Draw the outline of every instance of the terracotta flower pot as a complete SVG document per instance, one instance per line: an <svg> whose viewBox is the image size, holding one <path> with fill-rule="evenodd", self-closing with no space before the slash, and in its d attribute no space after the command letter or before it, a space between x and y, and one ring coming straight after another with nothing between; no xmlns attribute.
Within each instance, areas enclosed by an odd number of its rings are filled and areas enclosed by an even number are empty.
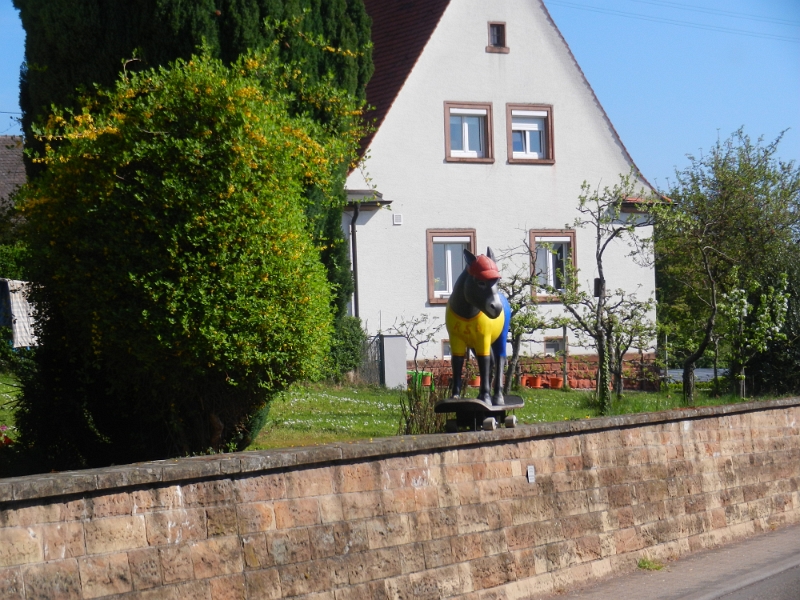
<svg viewBox="0 0 800 600"><path fill-rule="evenodd" d="M549 385L551 389L558 389L562 388L563 384L563 378L561 377L550 377L549 381Z"/></svg>
<svg viewBox="0 0 800 600"><path fill-rule="evenodd" d="M473 387L479 387L480 385L480 376L479 376L471 378L468 382L468 386Z"/></svg>
<svg viewBox="0 0 800 600"><path fill-rule="evenodd" d="M422 386L426 387L430 387L432 379L430 375L424 375L422 378Z"/></svg>
<svg viewBox="0 0 800 600"><path fill-rule="evenodd" d="M538 389L542 387L542 379L540 375L528 376L528 383L529 387L533 388Z"/></svg>

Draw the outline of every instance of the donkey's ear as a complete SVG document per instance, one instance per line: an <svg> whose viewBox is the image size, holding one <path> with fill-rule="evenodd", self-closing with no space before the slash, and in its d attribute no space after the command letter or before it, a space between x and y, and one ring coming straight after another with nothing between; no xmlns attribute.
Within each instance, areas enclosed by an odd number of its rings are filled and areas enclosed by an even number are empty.
<svg viewBox="0 0 800 600"><path fill-rule="evenodd" d="M487 247L487 251L486 256L493 261L497 262L496 261L492 249L489 247Z"/></svg>
<svg viewBox="0 0 800 600"><path fill-rule="evenodd" d="M476 256L470 252L470 251L465 248L463 251L464 257L466 262L468 266L472 264L476 259Z"/></svg>

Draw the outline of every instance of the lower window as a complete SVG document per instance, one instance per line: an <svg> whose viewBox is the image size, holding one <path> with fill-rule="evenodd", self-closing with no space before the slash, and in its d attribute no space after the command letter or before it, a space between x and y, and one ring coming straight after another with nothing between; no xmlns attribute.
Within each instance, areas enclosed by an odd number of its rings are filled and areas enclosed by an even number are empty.
<svg viewBox="0 0 800 600"><path fill-rule="evenodd" d="M530 244L532 255L532 265L539 287L538 296L551 296L550 290L564 290L568 281L570 263L575 266L575 232L571 230L539 230L530 232Z"/></svg>
<svg viewBox="0 0 800 600"><path fill-rule="evenodd" d="M427 230L428 279L428 299L431 304L445 304L452 293L455 282L466 266L464 258L464 249L474 252L475 246L475 230Z"/></svg>

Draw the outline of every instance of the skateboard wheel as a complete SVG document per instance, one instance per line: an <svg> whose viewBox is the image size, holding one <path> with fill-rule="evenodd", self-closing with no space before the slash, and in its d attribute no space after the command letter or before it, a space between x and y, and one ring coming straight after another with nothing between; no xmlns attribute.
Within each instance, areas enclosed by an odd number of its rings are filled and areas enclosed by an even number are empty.
<svg viewBox="0 0 800 600"><path fill-rule="evenodd" d="M488 417L483 420L483 430L487 431L491 431L496 429L497 425L497 421L492 417Z"/></svg>
<svg viewBox="0 0 800 600"><path fill-rule="evenodd" d="M512 415L507 415L504 421L504 426L507 428L512 428L516 427L517 421L517 420L516 416Z"/></svg>
<svg viewBox="0 0 800 600"><path fill-rule="evenodd" d="M445 429L447 433L454 433L458 432L458 421L455 419L448 419L445 425Z"/></svg>

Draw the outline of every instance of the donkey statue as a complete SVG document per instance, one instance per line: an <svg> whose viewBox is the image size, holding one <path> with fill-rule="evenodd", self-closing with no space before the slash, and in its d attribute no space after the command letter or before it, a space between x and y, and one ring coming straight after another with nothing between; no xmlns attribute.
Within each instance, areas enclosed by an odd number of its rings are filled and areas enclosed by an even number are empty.
<svg viewBox="0 0 800 600"><path fill-rule="evenodd" d="M462 371L466 354L470 348L476 356L479 368L480 382L479 400L498 406L504 405L503 388L503 375L506 359L506 346L511 312L508 299L496 289L500 276L491 248L487 248L487 253L477 257L465 249L464 254L467 266L455 282L446 310L446 326L450 340L453 375L453 398L460 398L462 386ZM494 378L490 377L494 361ZM493 387L490 391L490 384L493 380Z"/></svg>

